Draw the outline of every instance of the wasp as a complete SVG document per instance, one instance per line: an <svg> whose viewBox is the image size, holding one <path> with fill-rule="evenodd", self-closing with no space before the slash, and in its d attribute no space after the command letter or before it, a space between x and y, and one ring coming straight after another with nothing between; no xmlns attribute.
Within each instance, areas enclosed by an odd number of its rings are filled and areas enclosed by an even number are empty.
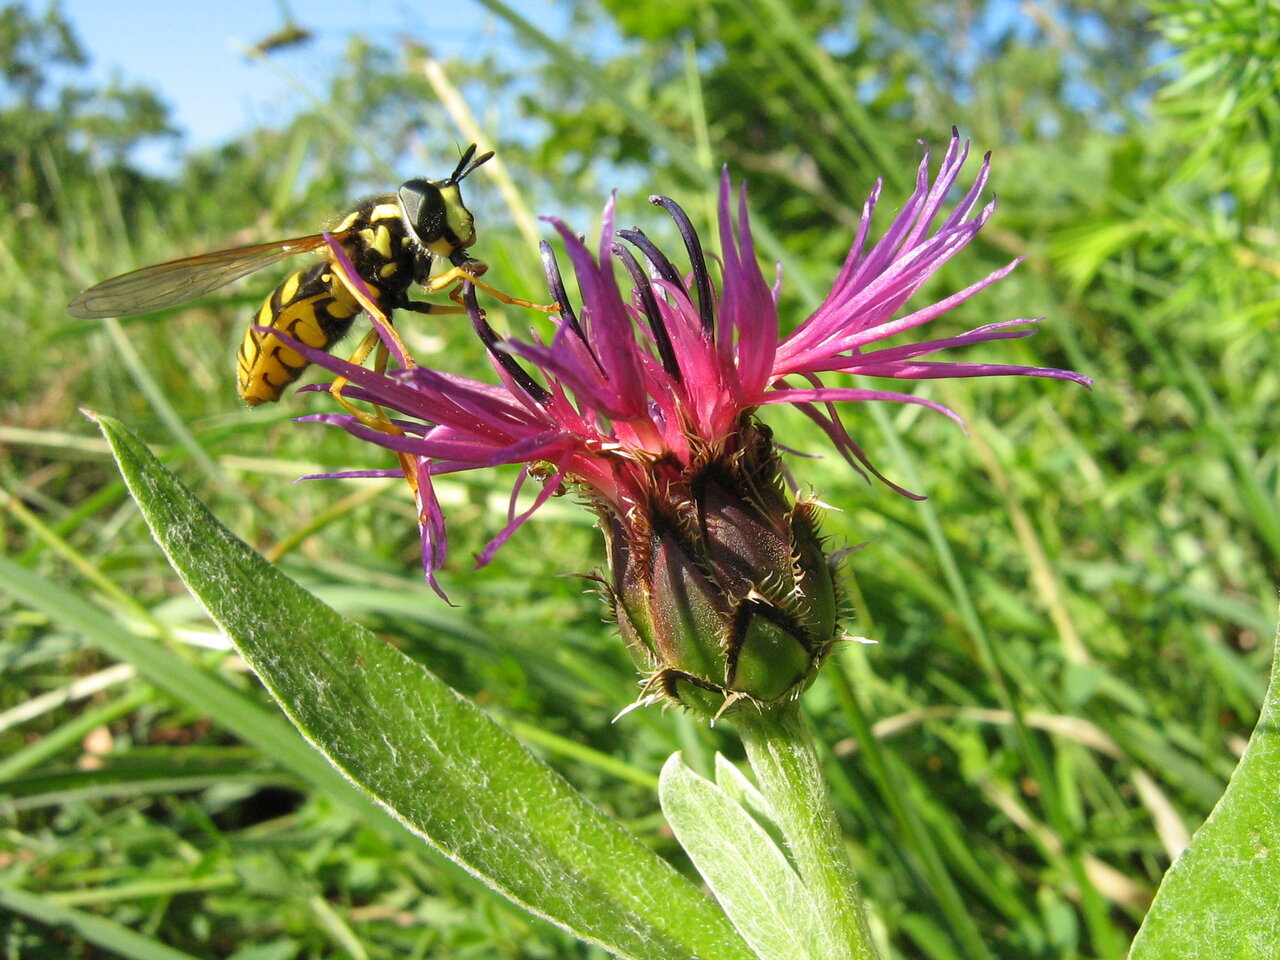
<svg viewBox="0 0 1280 960"><path fill-rule="evenodd" d="M459 182L495 155L491 151L476 157L477 145L470 144L447 180L410 179L393 194L376 195L348 211L331 232L234 248L144 267L100 282L73 298L66 310L77 318L96 318L135 315L186 302L289 257L316 250L327 258L291 274L267 297L244 336L237 358L237 386L240 397L250 406L277 401L286 387L300 377L309 361L272 334L275 330L316 349L329 350L348 333L361 307L338 268L326 236L331 236L342 248L377 306L389 316L396 308L424 314L463 313L457 284L468 279L506 304L539 307L512 297L476 279L489 268L466 252L477 241L473 217L463 202ZM415 283L428 293L454 286L455 306L409 300L408 291ZM452 268L432 277L436 263L447 262Z"/></svg>

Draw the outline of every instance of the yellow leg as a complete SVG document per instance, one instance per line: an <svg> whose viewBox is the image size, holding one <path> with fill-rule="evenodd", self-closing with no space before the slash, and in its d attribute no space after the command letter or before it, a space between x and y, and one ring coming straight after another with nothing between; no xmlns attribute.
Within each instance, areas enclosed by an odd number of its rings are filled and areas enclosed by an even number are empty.
<svg viewBox="0 0 1280 960"><path fill-rule="evenodd" d="M433 278L423 286L429 292L438 292L460 281L469 281L478 288L484 290L504 304L534 309L548 313L554 313L560 310L559 304L541 305L522 299L513 297L481 280L472 272L462 267L455 267Z"/></svg>
<svg viewBox="0 0 1280 960"><path fill-rule="evenodd" d="M353 405L343 394L343 387L350 381L346 378L338 376L331 385L330 392L340 406L369 428L393 435L400 435L404 432L392 423L381 406L374 405L374 413L363 411ZM367 333L349 359L352 364L362 364L376 345L374 369L379 373L384 373L390 353L376 329ZM397 450L396 455L405 479L416 499L418 491L416 460L409 454Z"/></svg>
<svg viewBox="0 0 1280 960"><path fill-rule="evenodd" d="M368 297L360 284L352 283L339 266L336 272L355 299L374 321L374 329L367 333L351 357L351 363L362 364L375 344L379 345L374 367L380 373L385 371L389 351L380 334L383 330L395 344L407 370L416 366L389 319L375 302ZM375 414L370 414L358 409L342 395L342 389L349 380L339 376L331 386L330 391L335 400L361 423L373 429L392 434L402 435L403 431L391 422L382 407L375 405ZM416 457L398 450L396 456L406 481L417 500L419 493Z"/></svg>
<svg viewBox="0 0 1280 960"><path fill-rule="evenodd" d="M396 451L396 456L401 468L402 473L416 500L418 496L417 459L411 455L402 451ZM403 435L403 431L390 421L383 407L375 405L375 415L362 420L375 428L394 435ZM377 373L384 374L389 356L389 351L384 342L378 337L378 347L375 357L374 367ZM395 328L389 328L393 334ZM371 334L378 334L375 329Z"/></svg>
<svg viewBox="0 0 1280 960"><path fill-rule="evenodd" d="M511 296L478 279L475 273L461 267L456 267L423 285L428 292L438 292L454 284L450 297L457 306L412 302L404 304L406 308L418 313L467 313L461 292L461 281L469 281L505 304L533 309L548 313L560 312L560 304L541 305ZM375 318L375 329L366 334L349 360L354 364L363 364L375 344L379 345L374 367L381 373L385 370L389 352L378 331L384 330L396 345L407 369L416 366L390 321L358 285L348 281L340 269L338 273L353 296L370 316ZM402 430L393 424L381 407L376 406L373 414L358 409L343 396L342 389L349 381L339 376L331 385L330 392L339 405L369 428L392 434L403 434ZM419 494L416 458L399 450L396 455L403 474L415 497ZM477 262L477 266L483 273L483 265Z"/></svg>
<svg viewBox="0 0 1280 960"><path fill-rule="evenodd" d="M460 289L460 285L450 293L450 297L454 299L458 306L429 303L418 301L408 301L400 307L416 313L434 315L439 314L457 315L466 314L466 307L462 302L459 294L454 296Z"/></svg>
<svg viewBox="0 0 1280 960"><path fill-rule="evenodd" d="M381 407L375 407L375 413L371 414L356 408L343 394L343 389L350 380L340 376L332 382L329 392L342 407L366 426L387 433L401 433L399 429L392 424ZM355 365L362 365L376 344L378 349L375 360L375 370L380 373L385 372L388 355L388 351L375 328L367 333L350 357L349 362Z"/></svg>

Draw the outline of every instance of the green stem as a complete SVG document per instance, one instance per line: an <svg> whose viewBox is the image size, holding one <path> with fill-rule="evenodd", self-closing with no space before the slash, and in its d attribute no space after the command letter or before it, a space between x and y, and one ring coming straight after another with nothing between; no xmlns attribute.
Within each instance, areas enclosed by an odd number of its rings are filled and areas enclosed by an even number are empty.
<svg viewBox="0 0 1280 960"><path fill-rule="evenodd" d="M853 872L814 745L795 702L765 712L743 709L732 720L742 739L760 790L769 802L802 880L811 892L826 923L829 937L838 952L831 957L855 960L876 960L878 955L871 940Z"/></svg>

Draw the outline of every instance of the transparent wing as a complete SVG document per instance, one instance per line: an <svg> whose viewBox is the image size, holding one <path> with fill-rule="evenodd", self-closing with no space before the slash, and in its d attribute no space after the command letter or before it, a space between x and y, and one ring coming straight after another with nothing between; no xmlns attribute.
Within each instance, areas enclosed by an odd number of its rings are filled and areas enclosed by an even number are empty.
<svg viewBox="0 0 1280 960"><path fill-rule="evenodd" d="M80 293L67 306L68 313L77 318L98 318L140 314L200 297L226 284L288 257L317 249L325 245L324 235L318 234L309 236L212 252L146 267L105 280Z"/></svg>

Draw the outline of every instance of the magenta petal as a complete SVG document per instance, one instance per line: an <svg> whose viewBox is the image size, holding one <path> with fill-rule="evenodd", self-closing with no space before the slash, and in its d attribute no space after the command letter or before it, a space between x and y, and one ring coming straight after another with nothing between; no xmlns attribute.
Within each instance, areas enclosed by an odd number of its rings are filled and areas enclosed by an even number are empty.
<svg viewBox="0 0 1280 960"><path fill-rule="evenodd" d="M898 392L847 388L820 387L807 389L786 387L770 391L760 402L765 404L776 403L848 402L897 402L919 405L940 413L952 420L963 429L966 429L962 418L945 405L909 394Z"/></svg>
<svg viewBox="0 0 1280 960"><path fill-rule="evenodd" d="M863 375L891 378L910 379L969 378L1014 375L1069 380L1090 388L1093 382L1091 378L1075 372L1066 370L1013 365L943 362L903 362L886 364L860 364L851 371Z"/></svg>
<svg viewBox="0 0 1280 960"><path fill-rule="evenodd" d="M566 474L564 466L560 465L553 476L544 482L543 486L533 504L523 513L517 516L514 512L516 499L527 475L527 468L522 469L520 478L512 492L507 523L499 534L488 543L477 558L476 567L481 567L489 563L496 552L558 489Z"/></svg>
<svg viewBox="0 0 1280 960"><path fill-rule="evenodd" d="M294 481L296 483L310 480L327 479L367 479L371 478L388 479L398 478L402 476L402 471L387 469L385 470L355 470L303 475Z"/></svg>
<svg viewBox="0 0 1280 960"><path fill-rule="evenodd" d="M339 275L348 288L376 305L378 300L355 268L343 247L332 234L324 231L323 236L334 258L334 264ZM402 366L406 365L406 358L403 354L402 346L397 337L392 335L385 320L378 316L366 312L391 356Z"/></svg>
<svg viewBox="0 0 1280 960"><path fill-rule="evenodd" d="M418 466L416 482L419 522L422 539L422 557L424 572L428 583L440 598L451 604L436 578L436 572L442 568L447 556L448 542L444 516L434 490L427 461L421 461Z"/></svg>

